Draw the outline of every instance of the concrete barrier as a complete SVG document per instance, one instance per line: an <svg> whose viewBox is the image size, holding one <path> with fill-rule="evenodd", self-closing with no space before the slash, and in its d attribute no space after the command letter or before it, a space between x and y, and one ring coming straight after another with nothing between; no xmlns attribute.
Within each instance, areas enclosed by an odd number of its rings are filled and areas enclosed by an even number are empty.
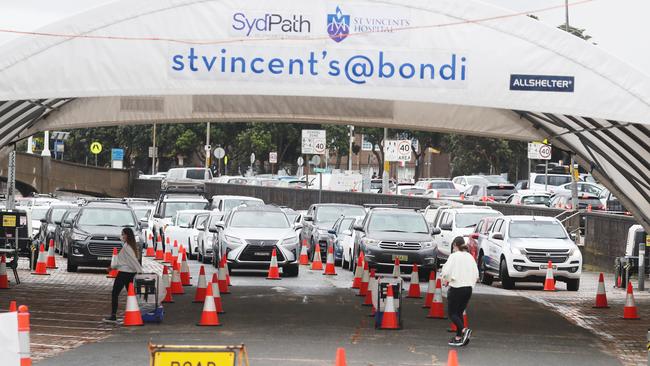
<svg viewBox="0 0 650 366"><path fill-rule="evenodd" d="M614 258L620 256L624 255L627 235L629 228L637 223L633 216L617 215L593 212L584 214L586 222L585 227L585 244L583 250L584 263L594 269L610 272L613 270L614 262Z"/></svg>

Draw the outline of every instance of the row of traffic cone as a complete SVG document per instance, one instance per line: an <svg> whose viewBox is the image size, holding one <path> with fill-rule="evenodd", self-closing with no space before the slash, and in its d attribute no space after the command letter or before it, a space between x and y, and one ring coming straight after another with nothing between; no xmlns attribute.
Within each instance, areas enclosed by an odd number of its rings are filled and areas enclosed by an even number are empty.
<svg viewBox="0 0 650 366"><path fill-rule="evenodd" d="M335 364L334 366L347 366L346 353L344 348L338 348L336 353ZM458 366L458 360L457 351L453 349L449 351L447 361L447 366Z"/></svg>

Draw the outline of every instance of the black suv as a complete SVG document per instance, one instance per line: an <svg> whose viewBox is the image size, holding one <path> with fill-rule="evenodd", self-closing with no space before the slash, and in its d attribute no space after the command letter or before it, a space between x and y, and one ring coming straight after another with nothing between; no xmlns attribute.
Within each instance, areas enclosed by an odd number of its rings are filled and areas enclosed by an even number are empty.
<svg viewBox="0 0 650 366"><path fill-rule="evenodd" d="M67 272L76 272L79 266L109 267L114 247L121 250L122 244L120 236L123 228L130 227L137 233L143 224L139 223L132 208L125 204L105 202L90 202L81 208L76 216L70 217L62 223L66 231L64 239L67 253ZM141 237L136 234L136 241L141 245Z"/></svg>

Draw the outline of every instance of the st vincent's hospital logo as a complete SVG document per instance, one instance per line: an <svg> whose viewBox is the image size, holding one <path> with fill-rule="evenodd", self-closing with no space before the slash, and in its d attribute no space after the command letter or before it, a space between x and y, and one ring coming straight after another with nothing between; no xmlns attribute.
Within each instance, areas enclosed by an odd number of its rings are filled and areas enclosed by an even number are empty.
<svg viewBox="0 0 650 366"><path fill-rule="evenodd" d="M330 38L336 42L340 42L347 38L350 33L350 15L344 15L338 5L334 14L327 14L327 30Z"/></svg>

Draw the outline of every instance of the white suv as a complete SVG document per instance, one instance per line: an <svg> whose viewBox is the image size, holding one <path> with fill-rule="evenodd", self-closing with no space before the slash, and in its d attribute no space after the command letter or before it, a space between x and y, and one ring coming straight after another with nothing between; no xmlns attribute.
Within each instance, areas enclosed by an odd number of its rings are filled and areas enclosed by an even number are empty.
<svg viewBox="0 0 650 366"><path fill-rule="evenodd" d="M464 238L467 244L469 235L473 232L476 225L480 220L486 217L501 216L501 213L489 207L475 206L465 206L458 208L449 208L441 211L432 231L434 244L436 248L436 264L439 265L445 262L451 253L451 244L454 239L459 236Z"/></svg>
<svg viewBox="0 0 650 366"><path fill-rule="evenodd" d="M572 178L571 175L565 174L548 174L548 184L546 184L546 175L542 173L530 173L529 186L529 190L538 191L547 191L553 193L561 186L572 182Z"/></svg>
<svg viewBox="0 0 650 366"><path fill-rule="evenodd" d="M490 285L496 279L500 280L504 289L513 289L516 282L544 282L549 260L552 262L555 280L566 282L568 291L578 291L580 284L580 279L582 264L582 254L562 224L556 219L552 217L516 216L504 216L496 220L488 233L487 240L481 241L478 258L480 279L483 284Z"/></svg>

